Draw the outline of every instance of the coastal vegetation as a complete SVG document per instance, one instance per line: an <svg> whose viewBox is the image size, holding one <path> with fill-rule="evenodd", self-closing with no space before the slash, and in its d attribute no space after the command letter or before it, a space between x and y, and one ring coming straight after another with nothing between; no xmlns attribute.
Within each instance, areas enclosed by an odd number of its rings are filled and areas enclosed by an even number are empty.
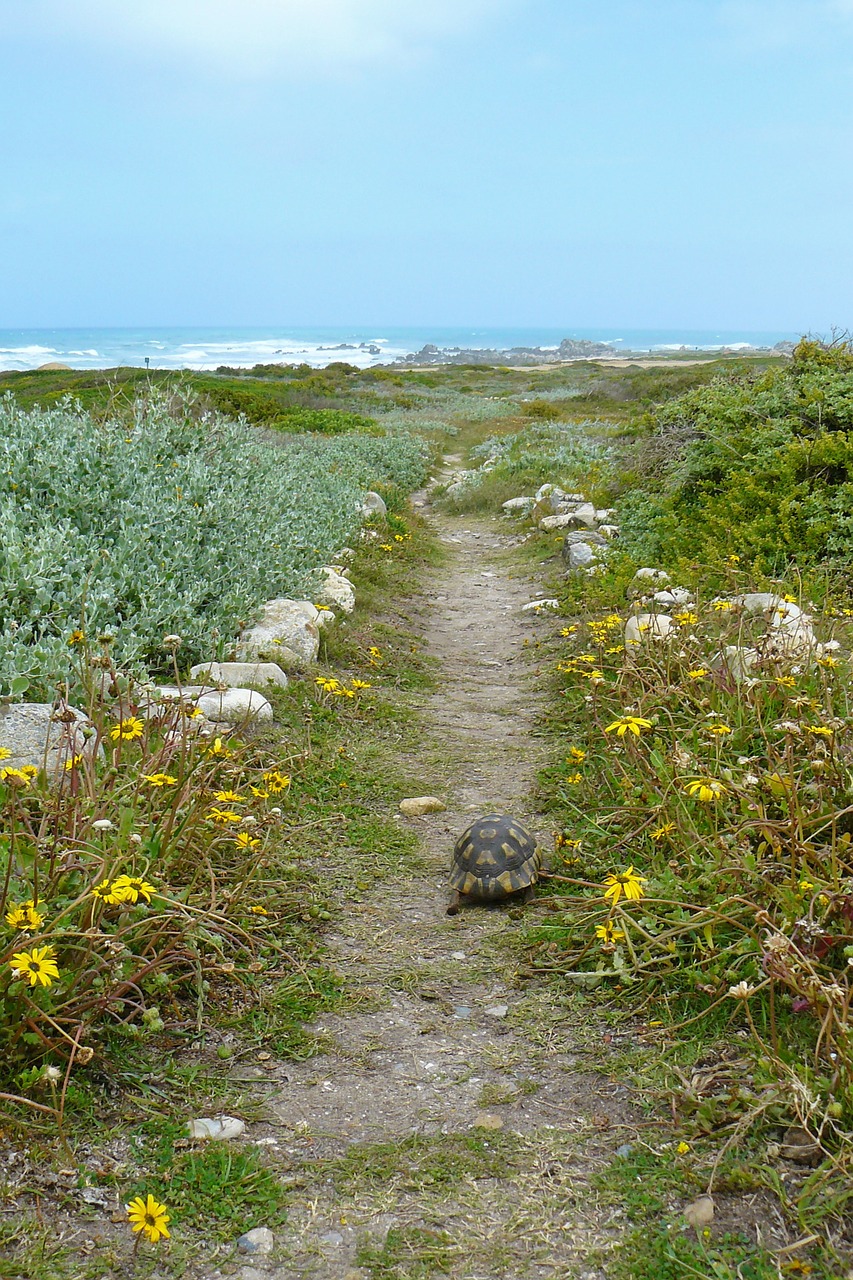
<svg viewBox="0 0 853 1280"><path fill-rule="evenodd" d="M161 637L172 632L182 636L185 665L227 655L239 632L268 598L310 594L317 567L330 563L360 525L359 502L367 489L407 492L423 478L427 451L413 438L361 434L296 436L283 448L214 411L204 410L192 393L153 390L122 411L113 403L86 410L65 399L51 408L22 409L10 396L0 400L0 682L27 681L30 697L47 692L75 671L68 637L80 629L89 637L110 634L117 662L138 672L168 670Z"/></svg>
<svg viewBox="0 0 853 1280"><path fill-rule="evenodd" d="M122 1185L144 1236L146 1196L155 1198L146 1242L156 1246L164 1221L232 1238L236 1214L245 1227L280 1222L288 1196L259 1153L186 1152L174 1105L196 1110L208 1096L183 1051L202 1051L208 1067L253 1050L303 1057L318 1047L302 1022L351 998L347 978L328 962L323 931L374 882L415 863L415 840L389 818L388 793L407 784L400 752L417 727L402 691L426 687L432 677L398 612L437 550L405 499L439 449L453 449L470 469L441 499L448 512L479 514L549 481L614 509L621 529L596 572L563 577L562 535L526 524L515 565L545 575L559 609L531 649L545 684L548 755L537 797L555 832L550 876L523 924L526 970L572 1013L626 1046L608 1069L634 1084L658 1127L669 1126L675 1159L635 1142L595 1177L596 1194L625 1211L627 1231L605 1260L612 1277L834 1275L845 1261L853 1130L853 1049L848 1032L853 944L853 714L849 695L853 602L849 593L853 351L804 341L791 357L611 369L593 362L548 369L434 367L427 370L262 369L179 376L130 372L4 374L3 558L6 618L3 678L10 697L64 683L88 690L95 740L56 790L9 769L0 787L6 847L2 1026L8 1133L36 1135L44 1153L98 1130L94 1112L111 1096L142 1136L131 1174L83 1175L87 1185ZM312 571L356 533L358 496L370 485L389 500L388 535L357 542L358 599L395 615L387 626L363 614L325 637L320 671L273 695L277 725L245 741L195 738L182 701L149 719L135 714L136 679L149 669L183 679L190 661L211 657L210 632L231 638L266 596L311 590ZM802 1254L773 1258L735 1238L674 1235L666 1208L685 1186L696 1194L769 1196L806 1243ZM388 1235L384 1247L363 1246L358 1259L370 1276L440 1273L459 1256L449 1237ZM626 644L625 626L640 615L637 569L652 566L687 594L664 644L650 627ZM800 654L767 647L767 620L739 603L752 592L804 613L820 645ZM127 710L97 703L93 668L127 690ZM411 1152L396 1145L386 1156L411 1175ZM748 650L758 655L747 670L720 659ZM220 1106L235 1105L235 1084L218 1082ZM328 886L329 847L343 892ZM431 1160L450 1158L439 1136Z"/></svg>

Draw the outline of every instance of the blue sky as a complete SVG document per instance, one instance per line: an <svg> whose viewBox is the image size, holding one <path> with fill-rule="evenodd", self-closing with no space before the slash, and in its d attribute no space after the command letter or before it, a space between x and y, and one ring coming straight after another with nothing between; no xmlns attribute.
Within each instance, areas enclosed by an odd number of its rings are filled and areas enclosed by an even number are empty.
<svg viewBox="0 0 853 1280"><path fill-rule="evenodd" d="M822 330L853 323L853 0L347 0L0 0L0 326L210 324L447 324Z"/></svg>

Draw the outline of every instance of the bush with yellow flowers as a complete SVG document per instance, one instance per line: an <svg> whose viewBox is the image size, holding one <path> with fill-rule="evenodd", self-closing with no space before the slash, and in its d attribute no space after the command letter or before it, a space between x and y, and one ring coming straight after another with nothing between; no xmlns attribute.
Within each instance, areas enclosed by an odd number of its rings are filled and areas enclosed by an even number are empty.
<svg viewBox="0 0 853 1280"><path fill-rule="evenodd" d="M744 1022L781 1073L797 1072L806 1104L818 1112L829 1142L853 1126L853 1050L849 1030L853 985L853 717L850 699L850 610L828 607L812 620L816 644L780 649L778 631L742 604L752 588L734 556L728 566L729 591L704 600L701 577L691 583L690 607L669 610L674 623L666 637L650 632L633 645L623 640L624 624L636 610L622 601L617 628L613 608L624 586L615 575L587 589L596 612L560 632L553 676L559 761L542 778L560 828L553 861L554 914L532 929L534 965L580 987L612 985L659 1000L673 1022L694 1019L714 1009L716 1020ZM778 609L798 618L798 609L776 584Z"/></svg>
<svg viewBox="0 0 853 1280"><path fill-rule="evenodd" d="M151 694L111 667L108 653L99 669L108 676L104 687L122 691L115 700L91 700L91 735L82 754L70 737L59 746L57 767L50 776L33 766L15 767L0 741L0 1091L45 1111L31 1088L48 1067L65 1073L95 1060L102 1066L115 1036L137 1038L161 1030L168 1019L200 1019L209 982L225 965L256 969L262 918L252 902L252 885L264 857L270 831L280 822L291 779L283 767L252 767L237 742L199 733L197 712L189 700L151 701ZM65 722L60 702L55 719Z"/></svg>

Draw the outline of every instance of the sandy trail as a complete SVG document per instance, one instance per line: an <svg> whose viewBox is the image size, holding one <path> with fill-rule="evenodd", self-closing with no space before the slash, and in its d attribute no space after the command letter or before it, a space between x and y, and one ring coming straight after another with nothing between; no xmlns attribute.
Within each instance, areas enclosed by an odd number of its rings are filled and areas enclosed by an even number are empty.
<svg viewBox="0 0 853 1280"><path fill-rule="evenodd" d="M321 1018L313 1029L327 1041L328 1051L303 1063L283 1063L268 1078L267 1124L253 1126L294 1188L295 1201L274 1263L243 1267L240 1280L372 1280L377 1275L481 1280L603 1276L590 1257L617 1230L618 1212L596 1204L589 1175L629 1133L629 1097L626 1088L590 1071L596 1054L596 1032L579 1030L564 998L523 979L519 910L510 906L465 909L453 919L446 916L448 865L453 841L474 814L498 808L525 819L547 847L550 835L530 791L543 750L533 732L538 703L524 644L546 624L520 612L537 588L512 565L511 549L518 536L501 520L443 516L424 507L450 554L424 594L419 617L427 650L441 666L438 689L418 700L425 736L411 747L412 794L436 793L447 801L447 813L412 820L423 840L424 871L382 884L340 913L344 924L331 942L337 965L356 989L356 1006ZM334 1174L322 1163L348 1154L347 1172Z"/></svg>

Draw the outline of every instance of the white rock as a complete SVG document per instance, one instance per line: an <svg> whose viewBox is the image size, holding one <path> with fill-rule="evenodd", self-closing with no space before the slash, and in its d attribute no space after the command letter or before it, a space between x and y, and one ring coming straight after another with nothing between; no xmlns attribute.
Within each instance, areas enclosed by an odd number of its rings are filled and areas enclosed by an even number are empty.
<svg viewBox="0 0 853 1280"><path fill-rule="evenodd" d="M556 599L550 598L548 599L542 599L531 601L523 606L521 611L539 613L545 610L557 610L560 606L560 602Z"/></svg>
<svg viewBox="0 0 853 1280"><path fill-rule="evenodd" d="M634 576L634 581L648 581L665 583L669 583L669 576L667 572L656 568L644 567L637 570Z"/></svg>
<svg viewBox="0 0 853 1280"><path fill-rule="evenodd" d="M210 662L192 666L190 673L191 680L201 680L213 685L225 685L232 688L238 687L255 686L263 687L270 683L286 689L288 682L286 674L276 663L268 662L246 663L226 663Z"/></svg>
<svg viewBox="0 0 853 1280"><path fill-rule="evenodd" d="M245 1254L264 1255L271 1254L275 1246L275 1238L273 1232L268 1227L257 1227L241 1235L237 1242L238 1251Z"/></svg>
<svg viewBox="0 0 853 1280"><path fill-rule="evenodd" d="M528 496L521 496L507 500L502 505L502 509L506 514L515 516L527 514L531 510L535 503L535 498Z"/></svg>
<svg viewBox="0 0 853 1280"><path fill-rule="evenodd" d="M508 1013L508 1006L505 1004L487 1007L484 1011L487 1016L493 1017L498 1019L502 1019L506 1017Z"/></svg>
<svg viewBox="0 0 853 1280"><path fill-rule="evenodd" d="M85 713L71 706L61 713L69 718L67 723L56 718L58 714L51 703L13 703L0 706L0 746L10 753L2 762L4 767L20 768L27 765L45 770L49 782L65 778L65 763L78 754L90 760L96 751L94 728Z"/></svg>
<svg viewBox="0 0 853 1280"><path fill-rule="evenodd" d="M372 491L368 491L363 498L361 505L361 513L364 519L375 517L384 519L387 514L387 508L385 503L380 495Z"/></svg>
<svg viewBox="0 0 853 1280"><path fill-rule="evenodd" d="M592 547L606 548L608 544L607 539L601 536L600 531L591 531L585 528L581 530L574 530L566 534L563 543L563 553L565 557L567 547L579 543L585 543Z"/></svg>
<svg viewBox="0 0 853 1280"><path fill-rule="evenodd" d="M215 691L203 693L196 700L196 704L207 719L219 723L234 725L251 721L258 722L268 722L273 720L272 707L268 700L256 691L242 688L230 688L223 691Z"/></svg>
<svg viewBox="0 0 853 1280"><path fill-rule="evenodd" d="M596 551L587 541L578 541L565 546L562 554L569 573L588 568L596 563L597 559Z"/></svg>
<svg viewBox="0 0 853 1280"><path fill-rule="evenodd" d="M591 529L595 528L597 523L595 507L590 503L582 503L577 505L571 514L570 519L576 526L582 524Z"/></svg>
<svg viewBox="0 0 853 1280"><path fill-rule="evenodd" d="M595 509L595 519L600 524L608 524L614 520L617 514L616 509Z"/></svg>
<svg viewBox="0 0 853 1280"><path fill-rule="evenodd" d="M795 611L794 617L800 613L798 606L790 604L777 594L768 592L757 592L755 593L747 593L731 598L731 603L742 608L749 614L754 614L781 610L784 614L790 609Z"/></svg>
<svg viewBox="0 0 853 1280"><path fill-rule="evenodd" d="M560 530L569 527L573 522L573 514L556 514L543 517L538 523L538 528L543 531L548 532Z"/></svg>
<svg viewBox="0 0 853 1280"><path fill-rule="evenodd" d="M608 540L612 540L620 535L620 527L615 524L605 523L599 525L598 532Z"/></svg>
<svg viewBox="0 0 853 1280"><path fill-rule="evenodd" d="M674 587L654 593L652 598L654 602L668 606L685 606L693 602L693 596L691 592L684 588Z"/></svg>
<svg viewBox="0 0 853 1280"><path fill-rule="evenodd" d="M439 798L432 796L422 796L405 798L399 802L399 811L406 816L422 816L428 814L438 813L446 811L446 806Z"/></svg>
<svg viewBox="0 0 853 1280"><path fill-rule="evenodd" d="M237 647L239 660L248 660L261 658L273 661L284 667L309 665L316 660L319 646L319 612L311 602L305 600L275 599L265 604L259 621L244 634Z"/></svg>
<svg viewBox="0 0 853 1280"><path fill-rule="evenodd" d="M626 646L636 646L648 641L657 642L665 639L673 632L674 626L672 618L666 614L659 614L641 613L628 619L625 627L624 638Z"/></svg>
<svg viewBox="0 0 853 1280"><path fill-rule="evenodd" d="M714 670L726 670L738 683L748 679L760 656L757 649L734 645L729 645L711 659L711 665Z"/></svg>
<svg viewBox="0 0 853 1280"><path fill-rule="evenodd" d="M187 1130L190 1138L202 1141L212 1140L225 1141L232 1140L239 1137L245 1132L246 1126L244 1122L237 1118L223 1115L215 1118L203 1118L187 1121Z"/></svg>
<svg viewBox="0 0 853 1280"><path fill-rule="evenodd" d="M327 566L322 568L320 572L323 576L323 583L315 594L315 602L336 609L346 614L350 614L354 611L356 601L354 589L346 577L341 573L339 568Z"/></svg>

